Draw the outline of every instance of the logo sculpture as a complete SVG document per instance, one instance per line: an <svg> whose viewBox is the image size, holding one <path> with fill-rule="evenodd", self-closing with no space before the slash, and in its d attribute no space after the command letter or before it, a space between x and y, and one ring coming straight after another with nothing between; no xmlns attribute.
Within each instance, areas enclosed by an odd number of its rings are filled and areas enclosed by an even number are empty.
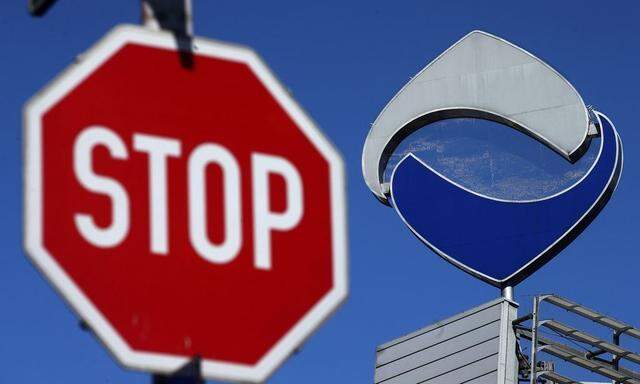
<svg viewBox="0 0 640 384"><path fill-rule="evenodd" d="M497 287L513 286L549 261L579 235L604 207L617 185L622 168L622 144L613 124L602 113L588 109L578 93L569 82L547 64L519 47L485 32L473 31L449 48L421 71L399 91L378 116L367 137L363 152L363 174L369 188L381 202L393 206L410 230L434 252L461 269ZM394 167L389 185L383 182L382 176L392 153L401 141L414 131L436 121L459 117L487 119L510 126L541 142L572 163L586 152L593 137L600 136L600 147L595 161L581 179L561 192L535 200L508 200L493 198L465 188L439 173L410 152Z"/></svg>

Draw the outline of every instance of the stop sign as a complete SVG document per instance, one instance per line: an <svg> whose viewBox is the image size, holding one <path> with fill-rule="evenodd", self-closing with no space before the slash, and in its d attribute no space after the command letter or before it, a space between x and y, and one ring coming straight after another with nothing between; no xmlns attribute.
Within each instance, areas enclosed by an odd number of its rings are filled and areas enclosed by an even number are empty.
<svg viewBox="0 0 640 384"><path fill-rule="evenodd" d="M246 48L195 38L192 68L182 67L172 35L124 25L113 30L67 71L31 100L25 109L25 247L32 260L119 361L128 368L171 373L196 355L202 358L202 375L209 378L262 382L343 301L347 294L345 217L343 167L340 155L254 52Z"/></svg>

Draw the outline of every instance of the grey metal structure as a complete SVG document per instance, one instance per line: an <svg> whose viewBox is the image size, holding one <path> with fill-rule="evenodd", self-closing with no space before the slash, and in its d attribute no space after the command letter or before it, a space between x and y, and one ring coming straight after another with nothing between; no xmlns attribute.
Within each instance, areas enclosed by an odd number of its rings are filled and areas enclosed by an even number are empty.
<svg viewBox="0 0 640 384"><path fill-rule="evenodd" d="M616 383L640 384L640 374L623 368L614 369L611 364L592 357L587 356L584 352L547 338L537 335L537 341L538 349L572 364L611 379ZM521 329L517 331L519 336L529 340L533 339L531 331ZM539 372L535 369L531 372L531 377L539 377L547 372ZM533 379L532 382L538 382Z"/></svg>
<svg viewBox="0 0 640 384"><path fill-rule="evenodd" d="M192 0L141 0L142 12L142 21L145 27L155 30L167 30L177 35L184 36L189 36L193 35L193 27L192 4Z"/></svg>
<svg viewBox="0 0 640 384"><path fill-rule="evenodd" d="M545 295L540 297L540 301L545 301L553 305L564 309L610 328L620 334L625 334L640 340L640 329L594 310L557 295Z"/></svg>
<svg viewBox="0 0 640 384"><path fill-rule="evenodd" d="M513 321L517 336L531 341L531 356L526 368L530 383L537 383L539 378L544 378L553 383L579 383L555 372L539 371L539 353L543 352L612 380L613 383L640 384L640 372L621 367L619 363L622 359L635 364L640 364L640 353L629 350L620 346L620 337L625 334L640 340L640 329L634 327L611 317L562 297L553 294L534 296L533 313ZM612 341L603 340L587 332L553 319L541 319L541 307L542 303L547 303L611 329L613 333ZM579 350L553 339L541 336L541 327L575 344L580 343L587 351ZM520 324L531 319L531 327L525 327ZM610 359L602 358L606 354L611 355Z"/></svg>
<svg viewBox="0 0 640 384"><path fill-rule="evenodd" d="M504 298L500 298L474 308L402 337L379 346L376 353L375 383L396 384L414 384L419 383L434 384L517 384L518 365L516 355L516 339L512 324L517 315L517 304Z"/></svg>
<svg viewBox="0 0 640 384"><path fill-rule="evenodd" d="M382 178L388 159L401 140L414 131L434 121L455 117L468 117L490 119L510 126L534 137L571 161L580 157L588 147L588 135L595 132L595 128L590 126L588 111L581 97L571 84L551 67L530 53L500 38L481 31L473 31L454 44L423 69L397 93L381 112L371 127L365 142L362 159L363 176L370 190L384 203L388 204L387 193Z"/></svg>
<svg viewBox="0 0 640 384"><path fill-rule="evenodd" d="M575 380L563 376L554 372L548 371L544 371L539 373L537 377L543 379L545 379L552 382L552 383L565 384L581 384L580 382L574 381Z"/></svg>

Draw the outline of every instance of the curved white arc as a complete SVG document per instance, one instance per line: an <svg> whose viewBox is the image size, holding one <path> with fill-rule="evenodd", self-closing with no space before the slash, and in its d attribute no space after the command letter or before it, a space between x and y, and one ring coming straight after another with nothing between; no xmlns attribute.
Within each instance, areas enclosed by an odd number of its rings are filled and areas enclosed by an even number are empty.
<svg viewBox="0 0 640 384"><path fill-rule="evenodd" d="M397 207L393 198L393 180L398 166L395 167L392 173L390 186L391 190L390 194L393 207L405 225L410 229L412 233L430 248L434 252L447 261L460 269L496 286L500 287L505 283L510 281L537 262L552 249L574 231L594 209L601 202L603 197L614 182L614 189L617 187L624 164L623 163L624 157L621 150L621 143L619 135L613 123L607 116L600 112L594 111L600 127L601 125L601 118L605 118L612 128L616 142L616 159L615 164L619 164L619 171L616 173L617 165L613 170L605 186L589 208L564 234L519 269L503 279L496 279L474 269L460 262L440 249L430 242L411 226L402 213ZM484 197L484 195L479 194L461 186L445 177L418 159L424 165L441 177L466 191L478 196ZM493 200L511 202L511 201L485 197ZM598 157L592 166L589 172L598 161L600 157L599 152ZM605 140L601 140L600 153L601 152ZM575 186L578 182L562 192L563 193ZM403 160L410 155L417 159L413 154L408 154ZM582 181L586 175L580 180Z"/></svg>
<svg viewBox="0 0 640 384"><path fill-rule="evenodd" d="M573 159L581 153L588 139L589 123L588 111L580 95L566 79L547 64L527 51L498 37L482 31L473 31L465 36L432 61L407 83L402 88L383 109L374 122L366 138L362 156L363 175L370 190L385 203L387 199L382 190L381 168L387 151L393 150L391 143L407 128L407 124L422 116L444 110L462 110L477 111L500 117L516 126L522 131L537 139L568 159ZM528 93L520 97L517 89L532 89L526 85L535 82L542 82L547 89L544 96ZM498 52L495 62L477 63L471 70L465 62L477 59L487 61L493 51ZM567 122L561 130L555 129L558 119ZM513 74L516 70L530 71L534 74ZM469 53L471 48L475 49L474 53ZM501 59L505 64L500 67Z"/></svg>

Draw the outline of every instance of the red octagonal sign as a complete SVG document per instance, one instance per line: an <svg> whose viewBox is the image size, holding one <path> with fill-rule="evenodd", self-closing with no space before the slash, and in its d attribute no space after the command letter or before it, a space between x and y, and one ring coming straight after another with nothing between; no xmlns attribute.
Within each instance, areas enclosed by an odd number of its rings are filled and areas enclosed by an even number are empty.
<svg viewBox="0 0 640 384"><path fill-rule="evenodd" d="M116 28L97 44L85 56L29 102L25 112L25 246L32 260L121 363L130 368L170 373L198 354L201 358L204 377L261 382L347 297L346 244L343 167L340 155L252 50L196 38L192 68L182 67L171 35L129 26Z"/></svg>

